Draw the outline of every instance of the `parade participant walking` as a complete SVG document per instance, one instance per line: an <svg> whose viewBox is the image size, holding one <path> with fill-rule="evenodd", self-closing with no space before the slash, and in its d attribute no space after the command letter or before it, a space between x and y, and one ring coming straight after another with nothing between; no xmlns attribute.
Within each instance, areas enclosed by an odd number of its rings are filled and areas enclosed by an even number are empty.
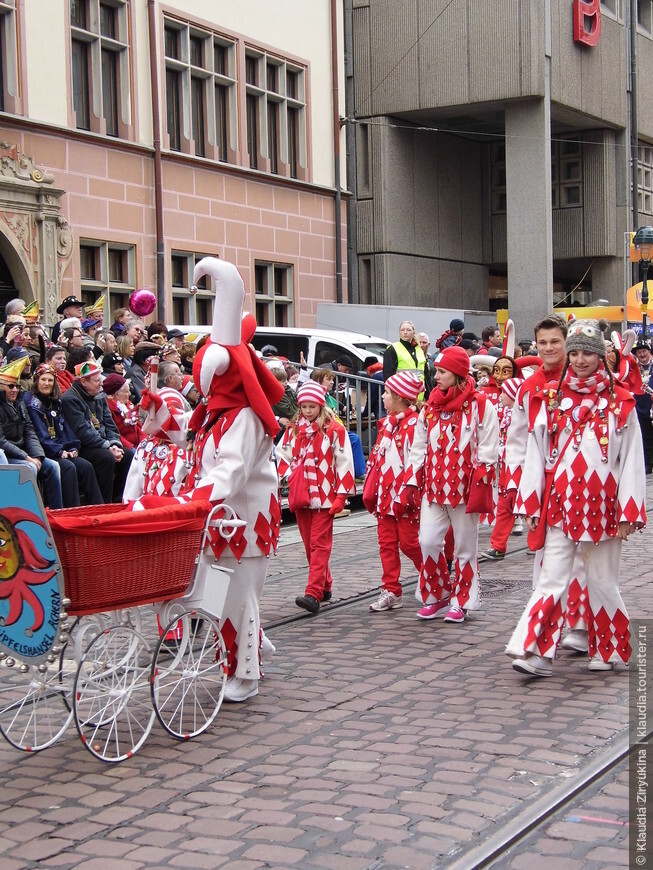
<svg viewBox="0 0 653 870"><path fill-rule="evenodd" d="M515 510L526 516L528 525L545 533L542 568L535 589L506 649L516 670L531 676L550 676L562 628L575 555L579 550L585 564L590 607L589 638L590 671L611 671L616 663L628 661L630 654L628 616L618 587L622 541L646 524L644 461L633 396L618 385L605 365L606 352L604 338L596 321L576 321L570 326L566 341L567 363L554 401L541 405L528 437L526 459Z"/></svg>
<svg viewBox="0 0 653 870"><path fill-rule="evenodd" d="M188 441L188 428L192 412L191 407L181 393L183 378L178 363L160 363L157 380L162 384L154 391L146 389L142 395L140 407L146 414L142 427L143 440L138 445L125 487L123 501L137 499L144 495L177 496L191 466Z"/></svg>
<svg viewBox="0 0 653 870"><path fill-rule="evenodd" d="M216 299L211 336L194 357L194 379L204 398L194 413L188 428L194 433L191 468L182 487L181 496L211 501L215 505L227 503L247 525L239 528L228 542L215 531L211 540L211 558L232 572L220 626L226 646L229 678L224 699L233 702L241 702L257 694L260 679L259 648L261 640L259 603L265 581L269 555L275 551L278 539L281 511L278 499L278 481L272 453L274 436L279 428L271 408L282 396L283 388L247 343L248 337L241 340L241 330L244 283L235 265L210 257L202 259L194 268L194 285L205 275L210 276ZM210 574L206 582L211 583L210 561L200 563L199 570Z"/></svg>
<svg viewBox="0 0 653 870"><path fill-rule="evenodd" d="M648 343L640 340L633 349L639 366L641 377L643 392L636 397L636 404L639 424L641 429L645 462L645 473L650 474L653 470L653 420L651 419L652 409L653 380L651 376L653 372L653 358Z"/></svg>
<svg viewBox="0 0 653 870"><path fill-rule="evenodd" d="M480 609L480 597L477 567L478 527L479 513L484 510L474 504L481 492L490 489L498 452L498 420L493 406L477 389L470 375L469 356L459 347L449 347L435 357L436 386L420 414L409 456L404 502L407 507L417 504L421 492L421 509L419 538L423 560L419 589L424 606L417 615L424 620L444 616L446 622L462 623L468 610ZM450 577L445 554L445 536L451 524L454 536L455 579Z"/></svg>
<svg viewBox="0 0 653 870"><path fill-rule="evenodd" d="M400 581L401 564L399 549L411 560L419 573L421 568L422 556L418 538L419 514L416 507L406 508L402 499L408 454L414 438L418 416L417 398L422 389L422 382L415 372L406 371L393 375L387 380L382 399L387 415L382 420L377 441L369 460L363 498L366 508L376 515L380 554L383 571L382 580L383 588L378 600L369 605L370 612L388 611L402 607L402 587Z"/></svg>
<svg viewBox="0 0 653 870"><path fill-rule="evenodd" d="M500 560L505 557L508 539L517 520L513 512L515 498L507 494L506 487L505 447L512 416L512 410L517 393L522 383L520 378L509 378L502 381L501 401L498 408L499 428L498 487L496 518L490 541L490 548L481 555L494 560ZM521 524L523 520L519 519L520 527L518 534L522 534Z"/></svg>
<svg viewBox="0 0 653 870"><path fill-rule="evenodd" d="M310 381L302 385L297 392L299 415L286 430L283 438L276 450L279 474L282 479L290 470L289 487L289 500L295 503L294 511L309 565L309 573L304 595L295 598L296 605L314 615L319 612L321 602L331 600L332 579L328 563L332 547L334 516L344 509L347 495L355 491L354 468L351 447L345 428L325 406L325 391L319 384Z"/></svg>

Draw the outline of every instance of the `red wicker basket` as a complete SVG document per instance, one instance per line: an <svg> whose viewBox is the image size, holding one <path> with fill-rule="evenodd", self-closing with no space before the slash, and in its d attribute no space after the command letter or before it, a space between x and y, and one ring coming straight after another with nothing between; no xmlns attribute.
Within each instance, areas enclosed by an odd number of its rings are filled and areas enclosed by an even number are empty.
<svg viewBox="0 0 653 870"><path fill-rule="evenodd" d="M209 502L197 501L172 506L133 512L125 505L112 504L48 511L48 517L63 572L65 593L71 602L67 611L75 616L172 599L183 594L191 581L205 523L212 506Z"/></svg>

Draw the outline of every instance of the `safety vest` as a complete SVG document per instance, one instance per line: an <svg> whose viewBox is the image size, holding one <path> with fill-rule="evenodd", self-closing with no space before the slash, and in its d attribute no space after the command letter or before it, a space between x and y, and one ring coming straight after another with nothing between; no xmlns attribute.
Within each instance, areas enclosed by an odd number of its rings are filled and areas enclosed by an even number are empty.
<svg viewBox="0 0 653 870"><path fill-rule="evenodd" d="M398 361L397 371L408 370L415 370L424 373L424 366L426 359L421 347L417 344L414 348L417 360L417 364L412 356L400 340L392 344L396 352Z"/></svg>

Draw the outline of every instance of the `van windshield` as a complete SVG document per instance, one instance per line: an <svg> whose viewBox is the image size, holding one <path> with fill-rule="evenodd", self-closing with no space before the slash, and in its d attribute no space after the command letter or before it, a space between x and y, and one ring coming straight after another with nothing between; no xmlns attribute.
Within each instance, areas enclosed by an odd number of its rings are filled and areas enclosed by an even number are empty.
<svg viewBox="0 0 653 870"><path fill-rule="evenodd" d="M356 342L354 346L364 351L366 355L376 355L382 358L388 345L375 342Z"/></svg>

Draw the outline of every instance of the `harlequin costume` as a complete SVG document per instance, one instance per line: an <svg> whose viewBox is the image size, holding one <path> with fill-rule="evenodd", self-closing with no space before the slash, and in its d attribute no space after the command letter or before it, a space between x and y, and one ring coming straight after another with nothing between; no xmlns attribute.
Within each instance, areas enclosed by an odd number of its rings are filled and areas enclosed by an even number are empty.
<svg viewBox="0 0 653 870"><path fill-rule="evenodd" d="M329 562L332 547L334 514L343 509L347 495L356 491L352 452L346 429L337 419L331 418L323 429L315 421L311 423L301 415L296 422L287 427L283 437L276 449L279 478L286 476L298 462L303 463L311 506L295 510L296 520L304 545L309 566L309 573L304 595L296 599L297 604L310 612L318 612L320 602L330 600L332 583ZM320 384L311 381L304 384L297 391L297 404L310 403L325 407L325 393Z"/></svg>
<svg viewBox="0 0 653 870"><path fill-rule="evenodd" d="M141 407L146 406L147 416L141 429L146 437L139 443L126 483L124 497L125 501L139 498L143 495L177 496L191 467L190 453L187 448L188 427L192 412L191 407L178 390L165 387L159 389L155 395L146 390L141 400Z"/></svg>
<svg viewBox="0 0 653 870"><path fill-rule="evenodd" d="M480 609L477 557L479 514L465 512L467 495L476 467L486 473L486 484L491 485L498 454L498 420L493 406L475 387L474 381L469 375L469 357L460 347L448 347L434 359L435 367L445 369L466 379L462 388L452 387L445 391L435 388L420 413L409 458L406 480L408 486L418 487L421 497L421 507L419 539L423 558L419 589L423 603L452 622L463 622L464 611ZM454 557L455 579L451 579L444 551L444 540L450 524L452 528L455 542Z"/></svg>
<svg viewBox="0 0 653 870"><path fill-rule="evenodd" d="M228 543L215 529L210 540L211 557L232 573L220 625L228 656L228 680L225 698L231 701L242 701L256 694L261 673L259 659L260 626L259 605L267 570L267 558L276 550L280 520L277 477L272 452L274 435L279 430L271 406L282 398L283 387L240 336L245 284L234 265L211 257L199 261L194 270L194 284L204 275L210 275L216 295L213 324L210 338L194 357L193 377L204 399L194 411L189 426L194 435L190 469L179 497L209 500L216 506L226 502L247 525L238 529ZM210 564L199 568L206 573L210 584Z"/></svg>
<svg viewBox="0 0 653 870"><path fill-rule="evenodd" d="M406 510L403 496L408 455L414 439L419 413L415 404L423 386L421 378L409 370L392 375L385 383L386 388L410 403L404 411L388 414L380 421L377 442L372 451L368 464L367 473L376 483L373 511L377 520L377 529L382 567L382 587L391 596L383 596L369 607L371 611L401 607L402 587L400 581L401 564L399 549L411 560L419 573L421 566L422 558L418 535L419 527L419 511L412 507Z"/></svg>
<svg viewBox="0 0 653 870"><path fill-rule="evenodd" d="M590 378L580 379L568 368L556 400L541 404L529 435L526 454L515 510L547 524L542 566L536 587L506 649L508 655L520 657L529 654L552 662L560 638L575 555L580 552L585 563L590 609L589 634L590 670L609 670L615 662L627 662L630 654L628 615L619 591L618 581L622 540L616 536L622 521L641 527L646 523L644 472L641 438L632 395L616 384L611 392L608 374L602 362ZM567 351L579 349L597 353L605 361L605 346L599 329L591 322L577 321L567 335ZM529 658L515 661L516 669L542 676L549 675L550 670L540 673L522 666ZM543 505L546 471L552 479L549 502Z"/></svg>
<svg viewBox="0 0 653 870"><path fill-rule="evenodd" d="M499 441L498 464L498 493L495 524L490 541L492 550L498 554L505 554L507 547L507 542L515 522L515 516L513 512L514 500L508 493L506 488L507 474L505 459L505 450L508 433L512 418L512 407L500 403L497 409ZM503 382L502 391L509 397L514 400L521 385L521 380L517 378L509 378Z"/></svg>

